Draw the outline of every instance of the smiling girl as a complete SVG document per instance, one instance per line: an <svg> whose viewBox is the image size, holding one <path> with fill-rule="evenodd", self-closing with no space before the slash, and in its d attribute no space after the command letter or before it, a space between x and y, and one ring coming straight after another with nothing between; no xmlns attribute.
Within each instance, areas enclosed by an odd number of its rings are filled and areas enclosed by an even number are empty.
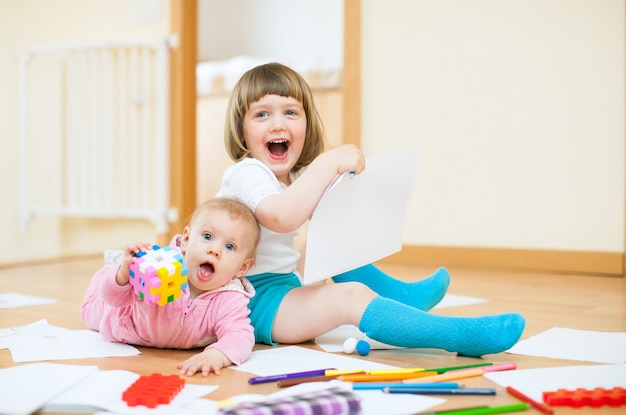
<svg viewBox="0 0 626 415"><path fill-rule="evenodd" d="M234 88L227 111L225 134L226 151L236 164L225 171L218 197L234 197L244 202L254 213L262 229L255 264L247 273L247 277L257 290L249 305L257 342L272 344L305 342L344 324L356 325L368 338L396 346L415 348L439 348L470 356L501 352L511 347L521 336L525 323L524 317L516 313L476 317L445 317L428 313L444 296L449 283L449 274L443 267L427 278L412 282L403 282L387 275L371 264L334 277L334 283L303 286L298 264L301 253L296 250L294 240L300 228L311 216L326 189L338 175L347 172L358 174L365 170L365 160L361 151L353 145L343 145L324 152L324 130L308 85L298 73L281 64L271 63L256 67L245 73Z"/></svg>

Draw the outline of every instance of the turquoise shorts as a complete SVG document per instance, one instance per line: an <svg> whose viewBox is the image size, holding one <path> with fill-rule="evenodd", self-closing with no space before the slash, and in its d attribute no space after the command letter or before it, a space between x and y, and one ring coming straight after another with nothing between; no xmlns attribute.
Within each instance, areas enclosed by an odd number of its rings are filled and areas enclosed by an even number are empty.
<svg viewBox="0 0 626 415"><path fill-rule="evenodd" d="M272 340L271 333L276 314L280 304L285 296L291 289L302 286L299 278L295 273L285 274L264 273L246 277L255 288L256 293L251 299L249 303L251 324L254 328L255 338L255 342L273 345L279 344Z"/></svg>

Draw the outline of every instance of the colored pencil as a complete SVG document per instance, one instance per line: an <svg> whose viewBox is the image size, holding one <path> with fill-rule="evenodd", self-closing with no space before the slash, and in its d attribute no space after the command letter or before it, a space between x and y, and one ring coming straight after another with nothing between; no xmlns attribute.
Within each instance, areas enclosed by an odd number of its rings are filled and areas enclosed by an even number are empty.
<svg viewBox="0 0 626 415"><path fill-rule="evenodd" d="M481 368L485 373L492 372L510 370L516 369L518 365L514 362L508 362L506 363L494 364Z"/></svg>
<svg viewBox="0 0 626 415"><path fill-rule="evenodd" d="M527 410L529 406L527 403L519 403L517 404L513 404L497 406L474 407L455 410L450 410L433 412L417 414L415 415L492 415L504 413L520 411Z"/></svg>
<svg viewBox="0 0 626 415"><path fill-rule="evenodd" d="M450 370L436 376L429 377L427 381L419 378L415 379L407 379L405 383L420 383L424 381L431 382L436 382L460 379L467 377L480 376L487 372L491 372L516 369L517 365L513 361L508 363L496 364L487 365L483 367L478 367L466 369L454 370Z"/></svg>
<svg viewBox="0 0 626 415"><path fill-rule="evenodd" d="M425 370L430 371L435 371L439 374L454 370L468 369L473 368L487 366L493 365L493 363L485 362L486 363L482 363L467 365L458 366L446 367L427 369L423 369Z"/></svg>
<svg viewBox="0 0 626 415"><path fill-rule="evenodd" d="M293 379L300 378L316 376L324 376L327 370L332 370L330 369L322 369L316 370L290 373L274 375L255 377L250 378L249 381L250 384L257 384L262 383L275 382L281 380Z"/></svg>
<svg viewBox="0 0 626 415"><path fill-rule="evenodd" d="M357 382L352 385L352 390L381 390L388 387L403 388L414 388L418 387L427 388L459 388L465 386L455 382L422 383L410 384L399 382Z"/></svg>
<svg viewBox="0 0 626 415"><path fill-rule="evenodd" d="M311 377L287 379L278 381L277 384L278 387L287 387L296 385L304 383L317 382L323 382L332 380L337 378L336 377L324 376L315 376Z"/></svg>
<svg viewBox="0 0 626 415"><path fill-rule="evenodd" d="M403 380L404 383L414 383L433 382L437 382L455 380L464 378L469 377L478 376L482 376L484 372L479 367L474 369L467 369L451 371L446 372L438 375L425 377L421 378L416 378Z"/></svg>
<svg viewBox="0 0 626 415"><path fill-rule="evenodd" d="M477 406L465 407L461 408L449 409L439 411L423 412L412 414L413 415L448 415L449 413L464 410L477 409L482 408L486 408L489 406L485 405L481 405Z"/></svg>
<svg viewBox="0 0 626 415"><path fill-rule="evenodd" d="M424 371L424 368L397 368L393 369L378 369L342 370L336 370L338 369L331 370L327 370L325 374L328 376L340 376L350 374L370 374L381 375L388 374L407 373L411 373Z"/></svg>
<svg viewBox="0 0 626 415"><path fill-rule="evenodd" d="M506 391L512 395L520 400L529 404L541 412L545 414L549 415L554 413L553 409L544 403L535 400L516 389L510 386L506 386Z"/></svg>
<svg viewBox="0 0 626 415"><path fill-rule="evenodd" d="M433 377L438 374L435 372L423 372L413 372L401 373L391 374L393 373L385 374L371 374L367 373L359 374L350 374L344 375L339 377L340 380L348 382L371 382L390 381L410 379L419 378L426 378Z"/></svg>
<svg viewBox="0 0 626 415"><path fill-rule="evenodd" d="M446 415L491 415L503 413L513 412L527 410L529 406L527 403L519 403L517 404L513 404L497 406L489 406L484 408L480 408L457 411L450 412Z"/></svg>
<svg viewBox="0 0 626 415"><path fill-rule="evenodd" d="M396 394L400 393L421 394L451 395L496 395L496 390L492 388L423 388L419 387L413 388L405 388L388 387L383 389L383 392L387 393Z"/></svg>

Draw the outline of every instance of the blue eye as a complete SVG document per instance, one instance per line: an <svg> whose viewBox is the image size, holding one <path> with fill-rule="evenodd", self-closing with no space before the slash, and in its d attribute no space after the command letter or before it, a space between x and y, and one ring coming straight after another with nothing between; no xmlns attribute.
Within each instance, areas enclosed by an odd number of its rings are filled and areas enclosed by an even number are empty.
<svg viewBox="0 0 626 415"><path fill-rule="evenodd" d="M225 248L230 251L231 251L235 250L235 246L233 244L229 243L227 243L226 245L225 243Z"/></svg>
<svg viewBox="0 0 626 415"><path fill-rule="evenodd" d="M205 233L202 235L205 240L209 240L209 241L213 239L213 238L212 234L208 233Z"/></svg>

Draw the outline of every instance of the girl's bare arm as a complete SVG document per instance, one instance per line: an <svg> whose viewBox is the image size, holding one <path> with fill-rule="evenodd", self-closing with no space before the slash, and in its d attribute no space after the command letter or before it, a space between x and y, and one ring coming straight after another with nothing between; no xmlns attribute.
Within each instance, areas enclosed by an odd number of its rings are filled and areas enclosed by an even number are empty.
<svg viewBox="0 0 626 415"><path fill-rule="evenodd" d="M282 193L265 198L255 209L255 215L261 224L272 231L284 233L293 231L301 226L310 218L325 190L339 174L350 172L357 174L361 173L365 167L365 162L362 152L356 147L352 145L344 145L337 148L327 151L316 158L306 169L299 178L295 181Z"/></svg>

